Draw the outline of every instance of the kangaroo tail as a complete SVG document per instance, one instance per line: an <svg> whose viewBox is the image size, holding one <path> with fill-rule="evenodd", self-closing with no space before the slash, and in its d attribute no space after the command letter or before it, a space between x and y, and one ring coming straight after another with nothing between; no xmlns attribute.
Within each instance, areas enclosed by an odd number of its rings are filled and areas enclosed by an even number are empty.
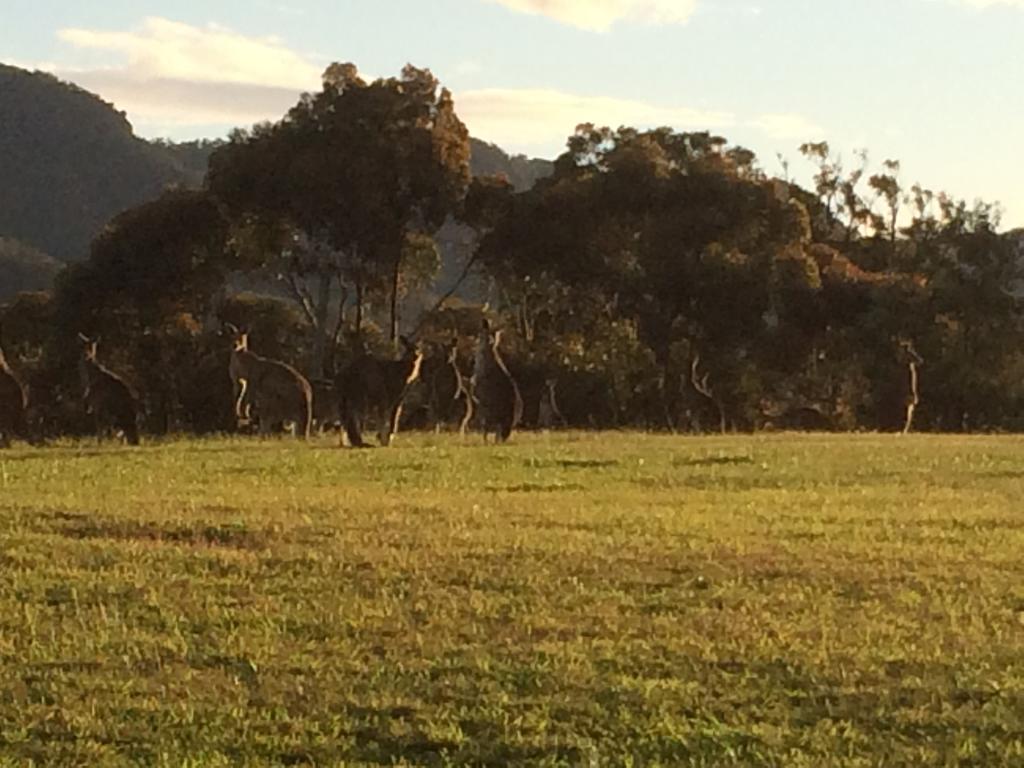
<svg viewBox="0 0 1024 768"><path fill-rule="evenodd" d="M124 428L125 437L129 445L136 446L140 445L140 436L137 422L133 419L125 421Z"/></svg>
<svg viewBox="0 0 1024 768"><path fill-rule="evenodd" d="M350 405L348 401L343 401L341 409L342 424L350 446L355 447L363 447L364 443L361 436L359 421Z"/></svg>
<svg viewBox="0 0 1024 768"><path fill-rule="evenodd" d="M311 395L306 397L305 402L304 436L306 440L310 439L312 433L313 419L313 400Z"/></svg>
<svg viewBox="0 0 1024 768"><path fill-rule="evenodd" d="M509 432L513 428L521 423L523 414L524 406L522 397L518 387L513 380L513 402L512 417Z"/></svg>

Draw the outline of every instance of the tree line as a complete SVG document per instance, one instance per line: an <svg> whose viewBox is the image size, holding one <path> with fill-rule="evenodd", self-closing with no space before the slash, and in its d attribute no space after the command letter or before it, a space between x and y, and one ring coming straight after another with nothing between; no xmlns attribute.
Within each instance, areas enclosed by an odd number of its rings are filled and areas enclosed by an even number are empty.
<svg viewBox="0 0 1024 768"><path fill-rule="evenodd" d="M288 362L314 382L332 381L357 354L397 355L400 334L414 336L426 355L420 380L404 410L407 426L428 427L444 419L431 377L450 358L469 371L474 340L484 319L503 330L503 354L523 396L523 421L538 424L545 406L569 426L705 431L775 428L931 430L1014 430L1022 426L1022 233L1000 233L998 206L970 204L905 181L895 160L873 169L865 152L841 159L826 143L806 143L799 150L817 168L810 189L765 171L752 152L711 133L578 126L548 177L523 180L469 174L470 140L451 95L428 70L407 66L398 76L366 81L351 64L332 64L324 73L322 90L304 96L281 120L234 132L211 152L202 189L174 188L115 217L92 242L88 259L62 269L52 293L20 293L0 314L7 363L29 383L31 410L45 434L80 433L89 427L80 404L77 334L100 339L109 364L140 394L148 432L233 430L236 420L224 323L244 328L259 354Z"/></svg>

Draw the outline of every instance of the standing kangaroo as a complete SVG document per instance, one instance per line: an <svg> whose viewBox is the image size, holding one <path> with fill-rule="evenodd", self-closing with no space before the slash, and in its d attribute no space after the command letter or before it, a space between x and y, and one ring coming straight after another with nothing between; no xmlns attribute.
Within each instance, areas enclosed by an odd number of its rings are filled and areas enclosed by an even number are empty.
<svg viewBox="0 0 1024 768"><path fill-rule="evenodd" d="M901 352L901 362L907 366L906 392L903 399L904 413L904 420L901 434L908 434L911 429L916 409L920 401L919 390L919 367L924 363L924 359L920 356L909 339L899 339L899 348Z"/></svg>
<svg viewBox="0 0 1024 768"><path fill-rule="evenodd" d="M138 415L139 411L137 394L121 377L98 362L97 357L98 341L79 333L79 338L83 345L79 369L83 390L83 398L87 412L93 414L98 440L102 437L105 426L110 426L121 431L129 445L139 445Z"/></svg>
<svg viewBox="0 0 1024 768"><path fill-rule="evenodd" d="M28 395L25 387L6 362L2 346L0 344L0 448L9 446L12 436L28 441L29 437L27 422Z"/></svg>
<svg viewBox="0 0 1024 768"><path fill-rule="evenodd" d="M421 370L420 379L425 386L427 403L431 420L435 431L457 426L463 436L473 414L473 401L470 389L469 377L461 371L459 362L458 337L454 335L448 343L436 345L435 354L425 359Z"/></svg>
<svg viewBox="0 0 1024 768"><path fill-rule="evenodd" d="M447 356L447 363L453 373L455 384L454 400L462 402L463 411L459 426L460 435L465 435L466 430L474 415L474 399L470 377L466 376L459 367L458 356L458 343L456 338L449 345Z"/></svg>
<svg viewBox="0 0 1024 768"><path fill-rule="evenodd" d="M383 359L360 350L338 377L336 387L338 391L342 421L349 444L354 447L368 447L361 437L364 419L369 418L376 422L380 446L388 446L397 431L403 403L410 388L419 376L424 355L419 347L402 336L403 354L399 360Z"/></svg>
<svg viewBox="0 0 1024 768"><path fill-rule="evenodd" d="M559 407L556 394L557 378L547 377L544 383L544 389L538 407L538 415L537 426L543 429L549 429L553 427L566 428L567 422Z"/></svg>
<svg viewBox="0 0 1024 768"><path fill-rule="evenodd" d="M229 374L236 389L235 415L239 421L248 420L250 407L258 417L260 434L267 436L276 425L290 422L294 424L296 436L308 439L311 432L313 416L313 397L310 382L293 367L283 362L263 357L248 349L248 334L229 324L227 328L233 335L232 350L229 366Z"/></svg>
<svg viewBox="0 0 1024 768"><path fill-rule="evenodd" d="M498 350L501 338L501 330L492 330L486 318L482 324L476 347L472 383L472 393L479 407L480 419L485 443L489 433L493 432L498 443L506 441L522 418L523 403L518 387L509 372Z"/></svg>

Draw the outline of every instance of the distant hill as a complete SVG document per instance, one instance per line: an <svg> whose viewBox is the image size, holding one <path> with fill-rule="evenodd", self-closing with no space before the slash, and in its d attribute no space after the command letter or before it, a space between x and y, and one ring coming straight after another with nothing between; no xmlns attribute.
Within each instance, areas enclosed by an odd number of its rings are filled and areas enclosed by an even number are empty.
<svg viewBox="0 0 1024 768"><path fill-rule="evenodd" d="M62 267L62 263L30 246L13 239L0 237L0 301L10 298L19 292L45 290L50 287L54 278Z"/></svg>
<svg viewBox="0 0 1024 768"><path fill-rule="evenodd" d="M65 263L86 257L90 241L112 216L140 202L154 197L169 184L199 184L203 175L172 150L135 137L125 115L91 93L47 74L0 65L0 179L0 236L12 237Z"/></svg>
<svg viewBox="0 0 1024 768"><path fill-rule="evenodd" d="M548 160L527 157L520 154L510 156L498 146L471 138L471 171L474 176L504 175L517 191L523 191L530 188L539 180L553 174L553 163Z"/></svg>
<svg viewBox="0 0 1024 768"><path fill-rule="evenodd" d="M85 259L92 239L112 217L129 208L152 199L170 185L200 186L209 156L220 142L212 141L177 143L137 138L123 112L88 91L43 72L31 72L0 63L0 207L0 236L8 244L0 261L0 300L13 294L15 285L45 286L50 283L57 264ZM473 139L471 166L474 175L502 174L519 190L529 188L539 178L551 173L551 162L508 155L497 146Z"/></svg>

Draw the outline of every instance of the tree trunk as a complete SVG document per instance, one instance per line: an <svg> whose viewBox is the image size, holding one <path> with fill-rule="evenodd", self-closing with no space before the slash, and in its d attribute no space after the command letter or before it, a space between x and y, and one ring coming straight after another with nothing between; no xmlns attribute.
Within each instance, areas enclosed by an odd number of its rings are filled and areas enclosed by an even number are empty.
<svg viewBox="0 0 1024 768"><path fill-rule="evenodd" d="M390 314L390 335L389 339L393 345L396 345L399 337L399 294L401 270L401 250L396 255L393 265L391 279Z"/></svg>
<svg viewBox="0 0 1024 768"><path fill-rule="evenodd" d="M364 302L364 285L361 277L355 281L355 307L354 334L357 341L361 341L362 337L363 308Z"/></svg>
<svg viewBox="0 0 1024 768"><path fill-rule="evenodd" d="M328 270L321 270L318 277L317 293L314 306L314 340L312 354L311 369L316 376L324 377L325 373L325 365L327 354L327 349L330 339L330 331L328 327L328 320L330 307L332 276Z"/></svg>
<svg viewBox="0 0 1024 768"><path fill-rule="evenodd" d="M332 381L337 371L337 366L336 362L337 348L344 330L345 316L348 293L344 282L340 275L335 275L338 283L339 297L337 304L337 311L333 329L329 337L329 341L324 360L324 375Z"/></svg>

